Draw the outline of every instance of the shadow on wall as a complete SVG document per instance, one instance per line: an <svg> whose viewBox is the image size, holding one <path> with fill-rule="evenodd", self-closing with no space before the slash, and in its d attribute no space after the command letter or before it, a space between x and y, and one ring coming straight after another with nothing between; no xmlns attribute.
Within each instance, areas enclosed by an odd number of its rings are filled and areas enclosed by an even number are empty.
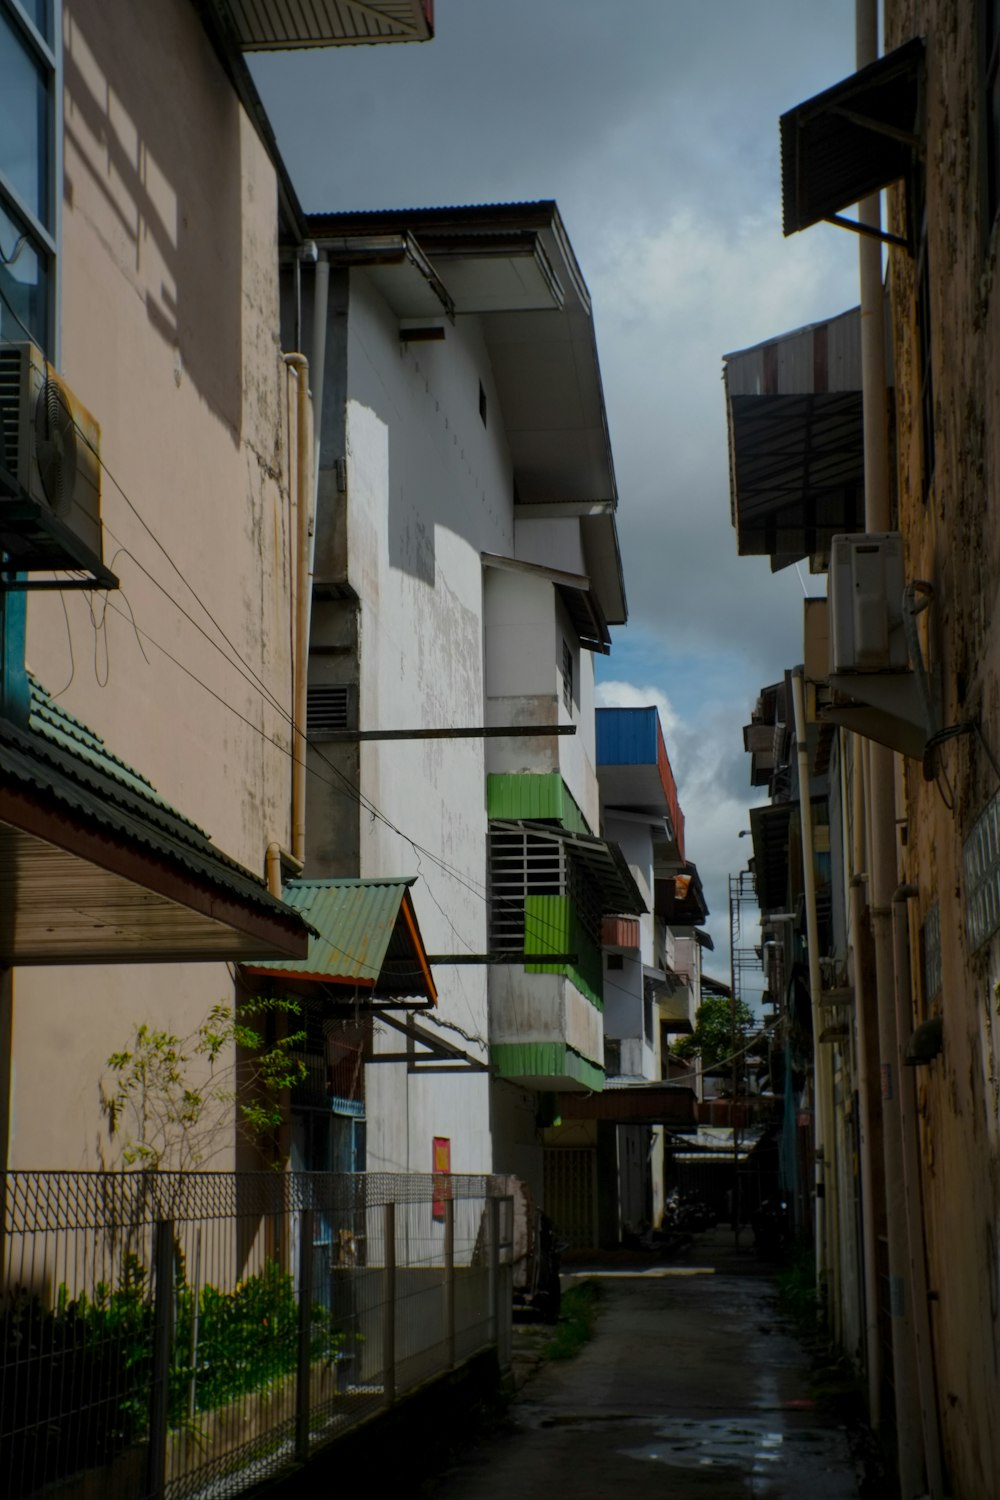
<svg viewBox="0 0 1000 1500"><path fill-rule="evenodd" d="M166 0L141 8L141 16L122 25L119 11L100 0L75 0L64 22L65 201L69 207L95 217L98 230L145 302L149 323L179 357L184 371L210 408L239 439L242 399L242 187L239 105L191 5Z"/></svg>

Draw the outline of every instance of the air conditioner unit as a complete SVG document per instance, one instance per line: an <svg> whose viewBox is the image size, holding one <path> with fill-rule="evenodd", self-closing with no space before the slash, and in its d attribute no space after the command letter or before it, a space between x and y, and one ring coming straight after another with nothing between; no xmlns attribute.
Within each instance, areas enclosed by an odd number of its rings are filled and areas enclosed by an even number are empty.
<svg viewBox="0 0 1000 1500"><path fill-rule="evenodd" d="M831 629L831 668L836 673L904 672L909 664L903 621L903 600L905 581L901 536L897 533L835 535L832 541L829 578Z"/></svg>
<svg viewBox="0 0 1000 1500"><path fill-rule="evenodd" d="M0 343L0 547L7 555L9 567L25 573L63 571L92 575L82 586L114 587L117 581L102 565L100 432L97 424L33 343Z"/></svg>

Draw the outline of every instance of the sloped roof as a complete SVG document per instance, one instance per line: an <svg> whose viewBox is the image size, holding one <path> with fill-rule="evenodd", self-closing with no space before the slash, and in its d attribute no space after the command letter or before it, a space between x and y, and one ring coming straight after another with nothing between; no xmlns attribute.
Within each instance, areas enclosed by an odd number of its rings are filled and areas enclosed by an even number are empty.
<svg viewBox="0 0 1000 1500"><path fill-rule="evenodd" d="M176 960L304 951L308 929L299 914L271 895L263 880L218 849L205 832L169 804L144 776L111 752L98 735L49 696L38 681L29 677L29 706L26 724L0 717L0 841L4 852L2 886L11 919L0 939L0 959L18 963Z"/></svg>

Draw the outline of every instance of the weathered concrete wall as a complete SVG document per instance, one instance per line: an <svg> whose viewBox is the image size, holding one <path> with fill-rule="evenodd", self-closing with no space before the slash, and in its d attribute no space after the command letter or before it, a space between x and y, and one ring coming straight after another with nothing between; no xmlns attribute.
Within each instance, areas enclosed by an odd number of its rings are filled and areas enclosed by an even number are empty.
<svg viewBox="0 0 1000 1500"><path fill-rule="evenodd" d="M105 556L124 586L106 599L74 593L30 598L27 659L44 684L234 858L261 872L268 840L289 841L289 738L283 711L290 706L290 599L286 380L278 345L275 173L232 92L188 0L141 8L68 0L64 8L65 93L61 337L63 373L101 427ZM105 1059L143 1019L184 1034L234 989L224 964L19 971L14 978L14 1165L96 1167L108 1149L98 1107L98 1082ZM278 702L271 706L221 639L222 630ZM227 1138L215 1165L230 1165L234 1142Z"/></svg>
<svg viewBox="0 0 1000 1500"><path fill-rule="evenodd" d="M1000 293L997 268L998 224L984 222L985 113L976 7L953 0L889 1L887 47L919 34L927 36L927 194L935 464L929 485L922 464L916 262L893 253L891 270L899 466L899 524L905 539L907 576L930 580L935 602L922 618L923 643L942 694L942 725L979 721L983 737L970 733L947 743L935 754L936 781L925 782L919 764L905 766L907 841L901 858L905 877L919 884L919 927L936 904L940 909L941 992L917 991L913 1020L937 1012L944 1018L943 1056L918 1074L932 1314L942 1427L952 1495L966 1498L993 1492L1000 1469L1000 1429L994 1417L1000 1355L1000 989L1000 942L996 937L972 953L966 931L968 893L962 863L962 845L998 785L994 764L1000 748ZM920 974L919 933L914 934L914 973Z"/></svg>

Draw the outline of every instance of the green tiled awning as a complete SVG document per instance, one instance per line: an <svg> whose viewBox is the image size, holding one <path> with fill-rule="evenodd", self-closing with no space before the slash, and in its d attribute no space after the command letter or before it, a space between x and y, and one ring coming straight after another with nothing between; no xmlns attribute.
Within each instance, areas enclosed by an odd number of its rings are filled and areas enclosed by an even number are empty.
<svg viewBox="0 0 1000 1500"><path fill-rule="evenodd" d="M140 773L112 754L100 737L48 695L35 679L27 678L22 719L0 718L0 963L16 964L239 960L266 955L302 955L308 932L299 914L269 893L262 879L227 856L202 830L169 804Z"/></svg>
<svg viewBox="0 0 1000 1500"><path fill-rule="evenodd" d="M244 964L247 975L288 979L301 984L316 984L365 990L373 1000L436 1002L436 990L410 896L415 877L372 879L296 879L285 884L283 898L314 930L306 958L291 960L276 959Z"/></svg>

